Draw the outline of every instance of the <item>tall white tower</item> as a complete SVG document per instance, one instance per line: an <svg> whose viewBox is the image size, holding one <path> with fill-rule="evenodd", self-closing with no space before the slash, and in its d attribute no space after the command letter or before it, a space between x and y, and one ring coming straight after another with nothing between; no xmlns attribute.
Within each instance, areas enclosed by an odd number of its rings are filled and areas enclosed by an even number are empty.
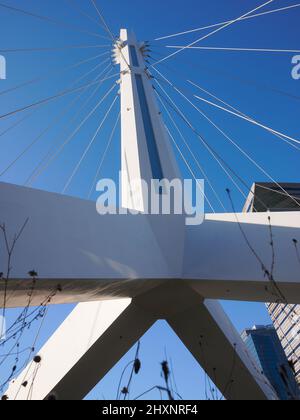
<svg viewBox="0 0 300 420"><path fill-rule="evenodd" d="M152 84L152 77L147 69L144 56L145 44L138 42L134 34L123 28L120 34L120 39L116 44L114 52L116 63L120 64L121 70L121 151L122 181L122 207L143 212L146 210L146 199L143 195L142 179L150 186L153 179L161 181L165 179L172 180L181 177L179 172L167 132L160 114Z"/></svg>

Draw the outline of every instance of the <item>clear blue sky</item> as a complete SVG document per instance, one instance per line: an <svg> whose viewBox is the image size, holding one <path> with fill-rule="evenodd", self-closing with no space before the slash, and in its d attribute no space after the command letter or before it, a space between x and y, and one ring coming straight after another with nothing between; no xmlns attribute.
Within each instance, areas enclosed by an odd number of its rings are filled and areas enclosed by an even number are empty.
<svg viewBox="0 0 300 420"><path fill-rule="evenodd" d="M252 117L295 138L299 137L299 102L300 82L291 78L293 53L272 53L201 51L183 51L158 69L190 94L199 92L184 82L189 78ZM154 60L171 52L165 45L186 45L208 31L158 42L153 40L158 37L236 18L261 4L259 0L185 0L145 1L129 0L99 1L98 4L115 34L123 27L134 29L139 39L150 41ZM2 53L7 59L7 81L0 81L0 115L66 89L79 77L93 68L99 61L88 62L78 68L59 74L60 69L105 52L107 48L94 48L57 51L21 52ZM179 390L183 397L199 399L204 397L203 373L169 328L163 322L156 325L142 340L142 352L143 370L134 385L133 395L161 382L159 364L165 357L165 351L172 359ZM199 103L204 111L278 181L299 181L299 152L263 130ZM292 10L238 23L202 42L203 46L278 49L299 49L299 29L300 7ZM69 45L109 45L110 41L86 33L75 31L1 8L0 49L59 47ZM75 98L76 94L55 101L41 108L19 126L3 135L1 133L21 118L23 114L0 120L0 173L4 170L34 138L38 136L64 108ZM32 171L52 146L62 143L109 87L112 82L106 82L102 89L73 122L69 122L76 111L75 106L38 141L36 145L2 177L2 181L23 184ZM53 191L61 191L111 101L111 96L98 113L92 117L61 155L37 180L33 186ZM251 164L201 117L169 90L169 92L197 128L249 185L256 181L268 181L267 177ZM86 31L106 35L99 26L80 14L67 0L6 0L5 4L20 8L77 26ZM85 160L67 193L86 198L95 174L98 162L104 150L111 125L115 120L118 110L117 105L93 148ZM224 173L199 142L180 122L179 124L226 206L231 209L224 189L231 187L237 210L241 208L245 199L232 185ZM263 305L226 302L224 307L238 329L270 322ZM121 370L132 357L132 351L107 376L92 394L90 398L114 398ZM117 131L109 156L105 162L101 176L115 177L119 167L119 131ZM50 310L39 345L47 339L71 308L57 308ZM3 95L3 91L48 72L53 74L51 78ZM71 0L97 20L97 16L89 0ZM275 1L263 10L293 5L295 1ZM222 210L208 190L208 195L218 212ZM93 80L97 74L96 70L80 83ZM180 162L184 175L189 176L184 165ZM197 175L197 167L192 163Z"/></svg>

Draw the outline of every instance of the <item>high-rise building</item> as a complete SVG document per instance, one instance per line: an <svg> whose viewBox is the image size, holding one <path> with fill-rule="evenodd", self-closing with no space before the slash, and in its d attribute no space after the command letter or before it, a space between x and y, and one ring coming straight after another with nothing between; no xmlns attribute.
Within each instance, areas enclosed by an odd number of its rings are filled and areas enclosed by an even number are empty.
<svg viewBox="0 0 300 420"><path fill-rule="evenodd" d="M279 184L267 183L255 183L252 187L243 210L245 212L263 212L268 210L276 212L293 211L299 211L300 201L300 183L283 183Z"/></svg>
<svg viewBox="0 0 300 420"><path fill-rule="evenodd" d="M297 383L300 385L300 305L267 304L267 307L281 343L290 364L294 372Z"/></svg>
<svg viewBox="0 0 300 420"><path fill-rule="evenodd" d="M289 362L294 372L297 383L300 385L300 305L266 304L277 333ZM300 203L300 183L285 183L280 185L269 183L255 183L252 188L244 208L244 212L262 212L267 210L271 211L292 211L299 210L298 202ZM285 191L289 194L287 195L283 192Z"/></svg>
<svg viewBox="0 0 300 420"><path fill-rule="evenodd" d="M256 326L251 329L245 330L242 334L242 338L251 354L253 355L262 372L267 378L277 393L280 400L298 400L300 396L298 384L295 379L294 375L280 342L275 329L273 326Z"/></svg>

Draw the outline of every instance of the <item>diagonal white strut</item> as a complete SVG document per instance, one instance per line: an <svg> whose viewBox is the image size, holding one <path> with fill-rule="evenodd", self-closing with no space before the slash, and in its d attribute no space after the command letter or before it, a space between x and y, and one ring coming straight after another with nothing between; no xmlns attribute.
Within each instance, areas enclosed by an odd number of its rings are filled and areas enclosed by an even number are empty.
<svg viewBox="0 0 300 420"><path fill-rule="evenodd" d="M208 215L202 226L186 227L182 216L115 215L100 216L95 212L96 203L0 183L0 222L5 222L11 232L29 216L28 227L20 239L14 255L13 271L8 287L7 306L14 307L27 304L30 282L24 280L29 265L38 271L39 277L31 304L38 304L59 281L62 291L54 297L52 303L87 302L78 306L41 350L42 361L31 392L34 399L43 399L53 393L57 399L82 399L147 329L158 319L166 319L170 325L228 399L274 399L274 392L247 353L238 334L218 304L206 299L231 299L251 301L272 301L276 298L259 264L249 249L240 230L241 225L267 267L272 263L268 214L238 215L239 223L234 214ZM122 168L122 207L144 212L146 202L140 186L142 177L147 183L158 176L171 180L180 176L153 92L151 78L145 68L142 45L138 43L135 37L122 30L116 53L121 66ZM289 302L300 303L300 291L299 264L293 253L293 238L300 238L300 212L271 214L277 256L274 275L281 290ZM12 399L27 399L26 388L20 386L28 374L30 380L31 364L10 386L6 394ZM0 302L3 302L4 285L0 283ZM236 354L236 370L231 371L232 359ZM5 255L0 255L1 266L5 263Z"/></svg>

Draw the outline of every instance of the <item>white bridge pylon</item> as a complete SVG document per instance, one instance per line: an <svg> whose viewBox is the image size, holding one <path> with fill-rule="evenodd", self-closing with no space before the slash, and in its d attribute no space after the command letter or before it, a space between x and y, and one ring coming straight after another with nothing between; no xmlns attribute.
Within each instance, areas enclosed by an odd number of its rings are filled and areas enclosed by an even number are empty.
<svg viewBox="0 0 300 420"><path fill-rule="evenodd" d="M165 319L218 387L227 399L277 399L276 394L247 351L239 335L217 301L218 299L265 302L276 301L278 297L241 233L240 225L267 268L272 265L268 213L238 214L229 214L206 215L204 223L199 226L185 226L185 216L171 215L98 215L93 202L41 191L0 183L0 222L5 223L11 235L29 218L28 223L15 249L12 274L8 286L6 307L26 306L32 282L25 279L29 268L34 267L39 274L31 304L39 305L51 291L60 285L62 291L53 297L52 304L79 303L75 309L40 351L41 361L38 372L32 363L10 385L6 394L11 400L28 398L28 389L21 384L35 377L31 391L33 400L45 400L51 395L58 399L82 400L90 391L151 326L159 319ZM116 53L121 68L122 162L122 207L143 212L145 203L141 188L130 189L131 180L172 179L180 177L173 152L153 92L151 78L146 69L143 54L143 45L139 44L134 36L122 30ZM276 254L274 276L278 288L290 303L300 303L300 267L295 252L293 239L300 239L300 212L288 213L272 213L271 218ZM0 303L4 297L4 281L0 285ZM0 267L6 264L5 255L1 254Z"/></svg>

